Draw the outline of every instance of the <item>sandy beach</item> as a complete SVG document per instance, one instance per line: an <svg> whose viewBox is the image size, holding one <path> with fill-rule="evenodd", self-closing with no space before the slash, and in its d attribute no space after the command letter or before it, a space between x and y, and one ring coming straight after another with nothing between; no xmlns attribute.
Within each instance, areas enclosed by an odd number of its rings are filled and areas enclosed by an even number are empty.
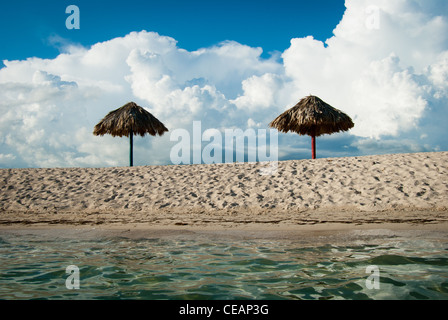
<svg viewBox="0 0 448 320"><path fill-rule="evenodd" d="M256 230L327 230L331 226L341 229L359 229L368 226L376 228L408 225L448 231L448 152L404 154L279 162L277 169L266 163L247 163L200 165L180 165L110 168L0 169L1 190L0 197L0 227L5 228L80 226L101 228L192 230L219 230L223 229Z"/></svg>

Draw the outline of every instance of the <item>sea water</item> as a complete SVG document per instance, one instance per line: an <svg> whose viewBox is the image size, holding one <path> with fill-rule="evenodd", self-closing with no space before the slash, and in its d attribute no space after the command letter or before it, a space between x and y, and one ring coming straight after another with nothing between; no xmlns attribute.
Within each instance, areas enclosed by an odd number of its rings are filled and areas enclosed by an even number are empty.
<svg viewBox="0 0 448 320"><path fill-rule="evenodd" d="M60 239L43 238L38 235L9 235L0 235L0 299L173 299L177 300L210 299L425 299L448 299L448 242L435 240L391 239L381 242L345 245L328 244L315 246L304 246L295 240L234 240L228 239L208 241L203 239L144 239L136 240L121 238L95 240ZM76 275L68 270L68 265L77 269L79 288L74 288L70 278Z"/></svg>

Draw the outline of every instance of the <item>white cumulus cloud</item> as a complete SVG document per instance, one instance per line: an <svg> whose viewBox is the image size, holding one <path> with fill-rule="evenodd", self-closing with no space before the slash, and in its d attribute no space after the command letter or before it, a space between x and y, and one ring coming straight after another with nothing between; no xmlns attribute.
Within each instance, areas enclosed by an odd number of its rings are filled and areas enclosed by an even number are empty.
<svg viewBox="0 0 448 320"><path fill-rule="evenodd" d="M346 0L346 10L341 22L334 28L334 36L324 42L308 37L291 39L290 47L279 56L261 59L262 48L254 48L232 41L226 41L214 46L191 51L178 47L176 39L153 32L140 31L96 44L89 48L68 45L55 59L30 58L23 61L4 61L5 67L0 70L0 167L97 166L111 166L126 165L128 160L128 143L126 139L92 136L93 127L106 114L132 100L151 112L171 130L183 128L191 132L193 121L201 121L203 130L215 128L224 132L225 128L266 128L271 120L305 96L313 94L349 114L355 122L355 128L348 133L320 139L321 155L344 155L370 153L440 150L448 149L445 139L448 102L448 6L447 0ZM171 145L169 133L162 137L135 138L135 164L168 164ZM285 158L307 156L308 140L292 134L280 135L280 155Z"/></svg>

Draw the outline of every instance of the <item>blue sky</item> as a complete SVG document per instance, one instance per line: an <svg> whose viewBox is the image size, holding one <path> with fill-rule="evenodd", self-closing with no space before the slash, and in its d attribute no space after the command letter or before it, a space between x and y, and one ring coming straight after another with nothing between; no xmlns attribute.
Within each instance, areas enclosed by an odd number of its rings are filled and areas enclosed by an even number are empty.
<svg viewBox="0 0 448 320"><path fill-rule="evenodd" d="M86 46L123 36L133 31L148 30L175 38L181 48L193 50L214 45L225 40L232 40L254 47L263 47L264 57L273 51L282 51L288 48L291 38L312 35L317 39L324 40L332 36L332 31L341 19L345 9L343 0L316 0L312 1L294 0L163 0L154 1L130 0L126 1L84 0L57 1L53 0L18 0L2 3L0 14L0 40L4 45L1 51L0 60L19 60L34 56L45 58L55 58L59 53L61 44L65 41ZM65 26L65 21L68 16L65 12L66 7L73 4L80 8L82 27L78 30L68 30Z"/></svg>
<svg viewBox="0 0 448 320"><path fill-rule="evenodd" d="M171 132L181 129L193 133L192 122L201 121L203 130L216 129L223 133L227 128L262 130L277 116L309 94L315 95L351 116L356 126L348 132L319 137L317 141L317 157L342 157L394 153L448 151L447 129L448 107L448 1L444 0L275 0L186 0L156 1L19 0L3 2L0 12L0 115L0 168L29 167L88 167L125 166L128 162L128 139L92 136L93 127L110 111L134 101L151 112L171 130L162 137L137 137L134 142L134 164L141 165L173 163L169 153L177 143L171 140ZM310 137L279 133L279 160L310 158ZM80 30L66 29L66 7L77 4L80 11Z"/></svg>

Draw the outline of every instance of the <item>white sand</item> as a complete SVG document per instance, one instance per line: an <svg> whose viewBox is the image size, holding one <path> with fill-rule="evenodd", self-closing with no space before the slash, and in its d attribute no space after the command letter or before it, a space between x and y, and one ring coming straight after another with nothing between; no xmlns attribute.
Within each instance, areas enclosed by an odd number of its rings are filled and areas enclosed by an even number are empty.
<svg viewBox="0 0 448 320"><path fill-rule="evenodd" d="M8 226L27 225L102 225L106 224L159 226L232 227L252 225L289 227L327 223L361 224L366 223L418 223L445 224L448 220L448 152L426 153L292 161L279 162L277 172L270 175L262 175L263 170L270 168L267 163L258 163L172 166L154 166L127 168L5 169L0 170L0 225Z"/></svg>

